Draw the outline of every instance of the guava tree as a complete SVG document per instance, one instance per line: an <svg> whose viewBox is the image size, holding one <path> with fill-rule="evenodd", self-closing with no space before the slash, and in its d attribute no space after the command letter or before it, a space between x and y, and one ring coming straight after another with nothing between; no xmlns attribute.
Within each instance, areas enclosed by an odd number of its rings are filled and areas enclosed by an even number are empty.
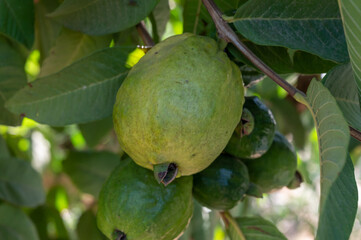
<svg viewBox="0 0 361 240"><path fill-rule="evenodd" d="M299 224L308 220L300 215L317 205L317 216L308 231L315 239L359 239L358 195L355 172L360 155L361 127L360 97L361 93L361 2L353 0L144 0L0 0L0 239L27 239L34 240L57 239L170 239L195 240L224 239L239 240L292 238L297 235ZM288 211L284 214L273 205L261 206L260 201L279 200L281 195L288 196L305 188L313 192L302 206L294 199L296 212ZM163 145L176 147L167 149L167 157L182 156L178 161L157 166L147 165L157 149L149 142L171 133ZM172 86L165 92L137 80L157 76L158 72L161 78L182 80L182 92ZM178 48L173 43L154 51L166 38L183 34L181 38L203 39ZM164 104L169 110L158 116L149 111L141 118L124 119L135 105L138 110L160 108ZM225 89L222 80L214 84L210 81L218 76L239 81L241 73L243 84ZM217 105L217 99L222 99L220 111L195 120L198 112L209 110L204 105ZM214 51L221 54L216 65L199 53ZM198 138L209 136L209 141L192 141L184 137L189 132ZM209 100L201 98L199 93L211 86ZM179 108L170 108L166 99L178 99ZM190 112L195 114L189 123L180 118ZM215 134L224 130L226 138L215 141ZM198 153L198 142L203 143L207 152ZM200 163L201 155L207 155L206 164ZM199 47L200 51L194 55L187 55ZM192 78L203 82L193 85ZM140 137L129 140L135 132ZM172 145L176 140L185 145ZM159 119L157 127L150 125ZM118 222L125 229L118 229ZM174 123L167 121L173 116ZM152 126L145 129L138 126Z"/></svg>

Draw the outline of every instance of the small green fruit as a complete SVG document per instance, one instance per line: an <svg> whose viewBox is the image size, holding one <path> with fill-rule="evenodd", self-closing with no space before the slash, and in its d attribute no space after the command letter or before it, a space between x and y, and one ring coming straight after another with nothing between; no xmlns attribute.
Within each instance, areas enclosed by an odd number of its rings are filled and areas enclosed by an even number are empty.
<svg viewBox="0 0 361 240"><path fill-rule="evenodd" d="M99 199L97 218L97 223L99 228L109 239L114 240L172 240L179 236L186 227L192 215L193 210L192 189L192 177L183 177L176 180L170 186L166 187L157 183L153 176L152 172L135 164L129 157L121 163L112 173L102 188Z"/></svg>
<svg viewBox="0 0 361 240"><path fill-rule="evenodd" d="M188 33L171 37L153 47L131 70L118 91L113 114L114 126L122 149L139 165L155 171L156 178L166 184L173 180L175 175L179 176L192 175L204 169L212 163L225 147L241 117L244 98L244 90L240 70L218 46L213 39Z"/></svg>
<svg viewBox="0 0 361 240"><path fill-rule="evenodd" d="M271 190L283 187L288 185L292 180L294 178L297 167L297 157L294 150L292 146L284 136L278 132L276 132L273 142L269 150L263 155L259 158L246 161L244 161L248 169L251 182L259 186L264 193L270 192Z"/></svg>
<svg viewBox="0 0 361 240"><path fill-rule="evenodd" d="M272 113L264 103L262 103L260 99L256 97L246 97L245 100L243 112L241 120L233 134L229 142L226 147L225 151L230 154L237 157L241 158L245 158L249 159L258 158L266 152L270 147L274 138L275 130L276 123Z"/></svg>
<svg viewBox="0 0 361 240"><path fill-rule="evenodd" d="M203 205L211 209L226 210L233 208L246 192L249 186L249 177L246 165L240 160L228 155L222 154L208 167L204 170L198 173L193 176L193 194L196 200Z"/></svg>

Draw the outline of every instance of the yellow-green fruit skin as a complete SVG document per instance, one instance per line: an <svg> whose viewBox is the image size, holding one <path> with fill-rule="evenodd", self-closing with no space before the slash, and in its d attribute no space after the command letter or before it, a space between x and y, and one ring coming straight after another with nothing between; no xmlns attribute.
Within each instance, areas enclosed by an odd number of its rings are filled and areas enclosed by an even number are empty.
<svg viewBox="0 0 361 240"><path fill-rule="evenodd" d="M191 34L184 34L171 37L153 47L131 70L118 91L113 113L114 126L122 149L138 164L152 170L154 165L162 163L175 163L178 168L178 176L194 174L204 169L212 163L225 147L241 117L244 100L244 90L240 70L217 45L213 39Z"/></svg>

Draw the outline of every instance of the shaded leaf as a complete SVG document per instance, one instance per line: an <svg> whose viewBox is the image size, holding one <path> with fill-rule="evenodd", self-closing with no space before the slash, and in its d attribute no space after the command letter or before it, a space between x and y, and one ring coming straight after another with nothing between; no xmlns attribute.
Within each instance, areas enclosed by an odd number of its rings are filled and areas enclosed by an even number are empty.
<svg viewBox="0 0 361 240"><path fill-rule="evenodd" d="M0 0L0 32L12 38L25 45L29 50L32 46L34 41L34 9L33 0Z"/></svg>
<svg viewBox="0 0 361 240"><path fill-rule="evenodd" d="M92 35L101 35L118 32L126 29L135 25L147 16L154 8L158 2L158 0L95 0L91 1L87 0L66 0L60 5L61 6L48 16L52 17L59 21L67 27L76 31L80 31Z"/></svg>
<svg viewBox="0 0 361 240"><path fill-rule="evenodd" d="M6 158L0 158L0 198L13 204L21 206L33 207L44 203L45 199L45 193L42 185L42 181L41 177L31 166L29 162L15 158L8 157Z"/></svg>
<svg viewBox="0 0 361 240"><path fill-rule="evenodd" d="M49 56L44 60L39 77L43 77L57 72L74 62L85 56L86 56L97 50L108 47L110 43L111 39L111 35L99 36L91 36L78 32L63 28L59 36L56 40L55 44L50 50Z"/></svg>
<svg viewBox="0 0 361 240"><path fill-rule="evenodd" d="M353 163L350 157L348 156L345 164L339 176L331 186L328 197L324 204L324 210L320 216L316 239L323 240L321 239L333 240L345 240L349 239L352 230L358 207L358 192L355 179Z"/></svg>
<svg viewBox="0 0 361 240"><path fill-rule="evenodd" d="M342 111L345 118L350 125L356 129L361 130L361 114L359 100L358 95L358 91L356 83L354 80L354 76L352 68L350 63L349 63L334 68L334 69L327 73L327 75L322 79L323 83L329 90L336 100L339 106Z"/></svg>
<svg viewBox="0 0 361 240"><path fill-rule="evenodd" d="M169 19L170 13L170 9L168 0L159 0L159 2L155 8L154 7L153 14L156 25L157 35L159 39L160 40L166 28L167 23ZM152 27L154 28L153 24Z"/></svg>
<svg viewBox="0 0 361 240"><path fill-rule="evenodd" d="M59 212L54 207L50 207L46 205L40 206L32 211L30 215L31 220L33 221L39 235L40 240L55 239L53 238L64 240L69 239L68 233L65 226L62 218ZM47 227L51 224L53 227L50 234Z"/></svg>
<svg viewBox="0 0 361 240"><path fill-rule="evenodd" d="M97 226L96 217L94 213L90 210L86 210L80 217L77 226L76 231L78 238L78 240L105 240L107 239L100 231Z"/></svg>
<svg viewBox="0 0 361 240"><path fill-rule="evenodd" d="M25 62L24 56L17 50L13 43L9 41L6 37L0 35L0 95L0 124L16 126L21 124L21 119L19 115L15 115L8 111L4 106L5 102L10 98L21 88L26 85L26 74L24 70L24 66Z"/></svg>
<svg viewBox="0 0 361 240"><path fill-rule="evenodd" d="M260 0L248 1L239 8L232 21L237 29L239 33L256 44L274 46L281 46L304 51L315 54L325 59L332 60L338 62L345 62L349 60L347 49L342 23L336 0L323 0L319 1L301 0L270 0L266 1Z"/></svg>
<svg viewBox="0 0 361 240"><path fill-rule="evenodd" d="M0 238L6 240L38 240L39 238L35 228L33 224L26 214L19 209L10 205L2 204L0 207ZM11 237L7 239L5 236ZM4 236L1 234L7 234ZM15 237L17 238L12 238Z"/></svg>
<svg viewBox="0 0 361 240"><path fill-rule="evenodd" d="M228 213L223 214L223 218L226 222L227 231L231 240L285 240L287 239L277 228L274 224L260 217L246 217L234 218Z"/></svg>
<svg viewBox="0 0 361 240"><path fill-rule="evenodd" d="M3 158L10 157L10 153L5 140L0 133L0 158Z"/></svg>
<svg viewBox="0 0 361 240"><path fill-rule="evenodd" d="M338 0L341 11L344 28L350 57L355 78L356 83L358 87L359 100L361 103L361 40L360 42L361 36L361 24L360 20L361 8L361 2L357 0Z"/></svg>
<svg viewBox="0 0 361 240"><path fill-rule="evenodd" d="M78 125L79 128L88 146L92 148L96 146L110 131L113 127L113 122L112 117L107 118L92 122Z"/></svg>
<svg viewBox="0 0 361 240"><path fill-rule="evenodd" d="M297 94L295 96L298 100L306 105L312 113L316 126L319 144L320 162L320 166L321 177L320 181L321 185L321 195L319 211L320 215L319 227L329 229L333 228L335 224L339 224L339 221L333 222L322 222L324 214L337 214L337 208L327 207L328 200L333 197L334 193L330 190L337 180L346 163L349 139L350 134L348 126L335 100L329 91L319 82L315 80L312 80L307 91L307 97L304 99Z"/></svg>
<svg viewBox="0 0 361 240"><path fill-rule="evenodd" d="M74 123L83 123L102 119L111 115L117 91L129 71L125 66L127 56L131 48L115 47L99 51L87 57L81 59L73 64L54 74L39 79L33 82L31 86L27 86L16 93L7 103L7 108L13 112L19 114L25 114L27 117L39 122L54 126L62 126Z"/></svg>
<svg viewBox="0 0 361 240"><path fill-rule="evenodd" d="M42 0L34 2L35 10L35 48L40 51L40 63L48 56L50 50L55 43L55 41L59 34L62 27L59 23L52 19L46 16L48 14L56 9L59 5L59 0Z"/></svg>
<svg viewBox="0 0 361 240"><path fill-rule="evenodd" d="M63 163L64 171L69 175L73 182L81 191L92 194L93 196L97 197L103 184L106 180L112 171L120 162L120 156L109 152L98 152L94 151L82 152L71 151Z"/></svg>

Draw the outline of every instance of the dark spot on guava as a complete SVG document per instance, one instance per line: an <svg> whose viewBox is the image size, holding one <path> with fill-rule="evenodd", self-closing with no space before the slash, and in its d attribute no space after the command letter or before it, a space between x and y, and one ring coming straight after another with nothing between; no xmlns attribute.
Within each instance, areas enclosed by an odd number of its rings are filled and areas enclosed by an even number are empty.
<svg viewBox="0 0 361 240"><path fill-rule="evenodd" d="M184 81L187 83L189 83L189 80Z"/></svg>
<svg viewBox="0 0 361 240"><path fill-rule="evenodd" d="M126 235L125 233L117 229L115 229L112 234L112 239L115 240L127 240Z"/></svg>
<svg viewBox="0 0 361 240"><path fill-rule="evenodd" d="M158 52L155 52L155 54L158 54Z"/></svg>
<svg viewBox="0 0 361 240"><path fill-rule="evenodd" d="M30 83L27 83L27 85L31 88L34 86Z"/></svg>
<svg viewBox="0 0 361 240"><path fill-rule="evenodd" d="M193 157L197 156L196 155L196 153L194 153L190 156Z"/></svg>

